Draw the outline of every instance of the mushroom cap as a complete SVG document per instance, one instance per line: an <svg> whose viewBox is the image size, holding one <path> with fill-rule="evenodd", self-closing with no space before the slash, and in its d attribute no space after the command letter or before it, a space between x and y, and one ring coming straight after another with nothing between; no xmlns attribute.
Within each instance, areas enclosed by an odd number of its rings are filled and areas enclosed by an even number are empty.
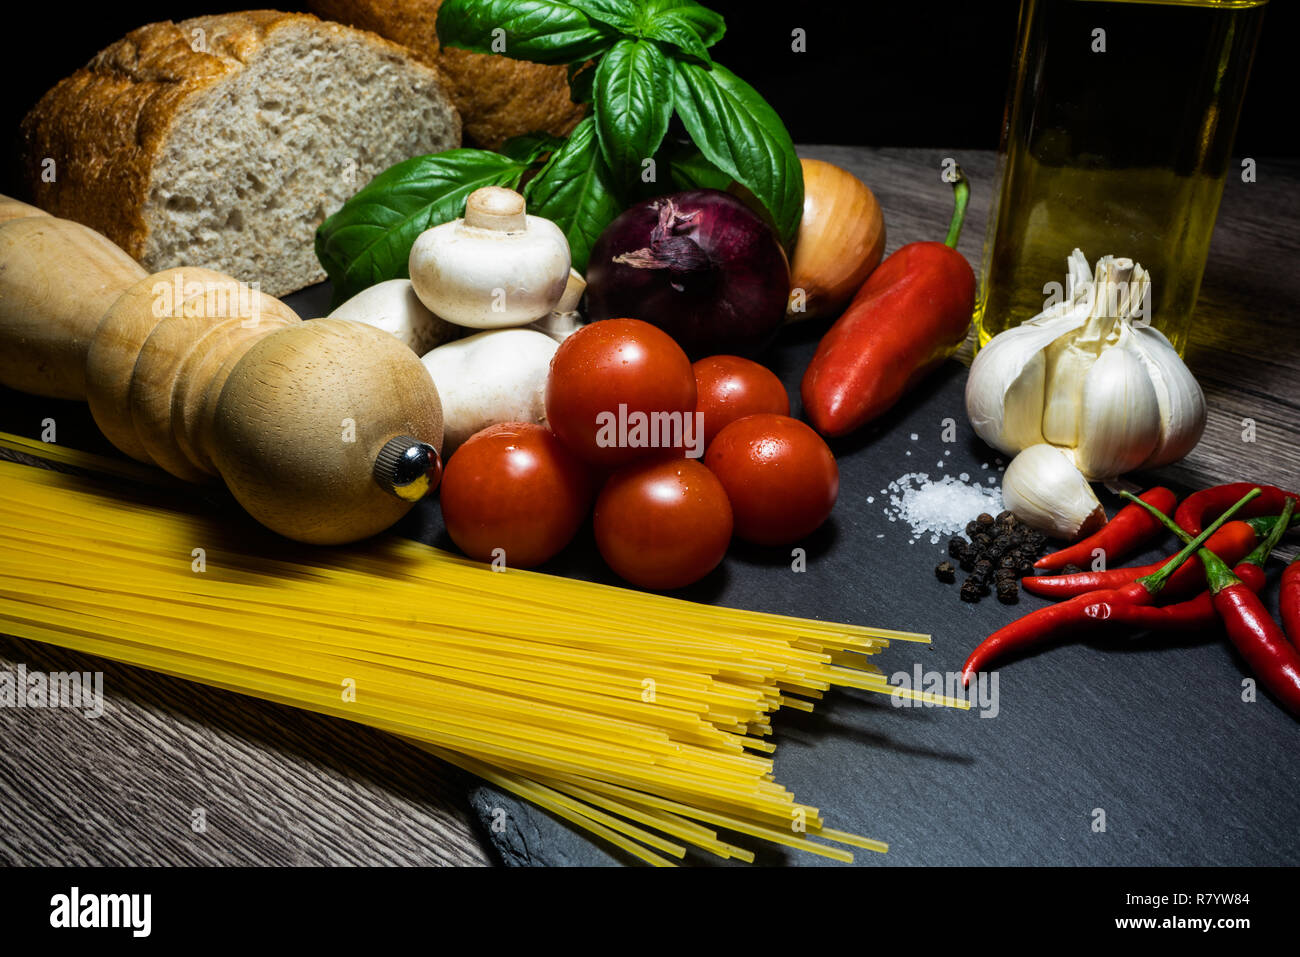
<svg viewBox="0 0 1300 957"><path fill-rule="evenodd" d="M550 220L525 214L522 196L503 187L486 187L470 194L465 218L429 229L418 237L411 250L409 264L412 287L422 303L436 315L452 323L470 328L489 329L524 325L550 314L564 295L570 276L571 257L568 243L562 231Z"/></svg>

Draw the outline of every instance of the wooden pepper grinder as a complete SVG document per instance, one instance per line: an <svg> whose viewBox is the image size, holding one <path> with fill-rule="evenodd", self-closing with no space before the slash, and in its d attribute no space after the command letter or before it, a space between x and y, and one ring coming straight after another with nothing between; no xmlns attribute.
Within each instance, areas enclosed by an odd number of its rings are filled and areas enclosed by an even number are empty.
<svg viewBox="0 0 1300 957"><path fill-rule="evenodd" d="M198 267L180 267L148 275L129 256L96 231L0 196L0 383L35 395L87 400L98 428L122 452L194 483L220 477L245 509L268 528L302 542L329 544L356 541L388 528L437 485L441 473L442 415L438 392L420 359L394 336L364 324L334 318L303 322L288 306L228 276Z"/></svg>

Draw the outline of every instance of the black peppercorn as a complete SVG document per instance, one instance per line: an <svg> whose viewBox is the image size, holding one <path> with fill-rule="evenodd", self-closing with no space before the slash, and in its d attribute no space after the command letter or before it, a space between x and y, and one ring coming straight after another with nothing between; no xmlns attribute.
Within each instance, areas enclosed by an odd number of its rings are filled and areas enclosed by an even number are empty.
<svg viewBox="0 0 1300 957"><path fill-rule="evenodd" d="M1014 604L1018 602L1019 590L1017 583L1013 580L1005 580L998 583L996 592L999 602L1006 604Z"/></svg>
<svg viewBox="0 0 1300 957"><path fill-rule="evenodd" d="M975 603L979 601L980 595L979 585L969 578L962 584L960 591L960 597L963 602Z"/></svg>
<svg viewBox="0 0 1300 957"><path fill-rule="evenodd" d="M956 570L950 561L945 561L936 566L935 571L935 575L941 582L950 583L955 582L956 574Z"/></svg>
<svg viewBox="0 0 1300 957"><path fill-rule="evenodd" d="M989 527L994 525L995 520L993 516L988 513L982 513L976 517L976 521L980 526Z"/></svg>
<svg viewBox="0 0 1300 957"><path fill-rule="evenodd" d="M966 553L969 547L969 543L964 539L958 536L954 536L948 543L948 553L949 557L960 560Z"/></svg>

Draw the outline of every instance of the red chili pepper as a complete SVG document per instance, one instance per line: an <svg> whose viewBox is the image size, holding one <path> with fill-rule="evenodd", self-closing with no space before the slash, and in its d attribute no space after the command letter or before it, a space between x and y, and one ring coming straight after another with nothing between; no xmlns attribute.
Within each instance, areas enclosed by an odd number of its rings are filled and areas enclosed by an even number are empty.
<svg viewBox="0 0 1300 957"><path fill-rule="evenodd" d="M1038 609L993 633L972 652L964 664L962 676L964 686L968 685L971 678L997 658L1009 652L1024 650L1065 634L1072 633L1093 622L1085 610L1098 603L1135 604L1150 604L1188 559L1239 509L1259 493L1253 491L1227 511L1208 529L1187 545L1156 572L1116 589L1102 590L1079 596L1062 603Z"/></svg>
<svg viewBox="0 0 1300 957"><path fill-rule="evenodd" d="M1275 515L1280 513L1287 498L1300 501L1300 495L1271 486L1248 483L1232 483L1207 489L1192 494L1179 505L1174 517L1178 525L1191 535L1199 534L1207 520L1218 516L1222 510L1238 500L1247 491L1253 488L1261 488L1261 494L1241 515L1242 519L1265 515Z"/></svg>
<svg viewBox="0 0 1300 957"><path fill-rule="evenodd" d="M1206 590L1192 600L1160 607L1104 602L1089 606L1084 613L1092 619L1157 631L1180 631L1203 630L1217 625L1220 619L1210 592ZM1260 593L1268 580L1263 567L1290 524L1294 503L1289 500L1266 536L1254 551L1235 567L1234 572L1253 592ZM1133 507L1141 508L1163 527L1167 522L1184 540L1191 541L1190 537L1167 516L1153 513L1135 502ZM1205 555L1208 549L1202 548L1199 554Z"/></svg>
<svg viewBox="0 0 1300 957"><path fill-rule="evenodd" d="M970 188L959 168L955 184L956 207L945 242L914 242L899 248L874 270L845 311L824 336L801 382L803 407L811 424L822 434L831 437L846 435L887 411L911 387L953 353L965 339L974 307L976 284L972 267L956 249Z"/></svg>
<svg viewBox="0 0 1300 957"><path fill-rule="evenodd" d="M1300 556L1284 570L1281 582L1280 607L1283 624L1292 643L1300 648Z"/></svg>
<svg viewBox="0 0 1300 957"><path fill-rule="evenodd" d="M1295 716L1300 717L1300 651L1290 644L1281 628L1270 616L1258 595L1233 574L1217 556L1209 555L1204 560L1214 604L1231 640L1262 684Z"/></svg>
<svg viewBox="0 0 1300 957"><path fill-rule="evenodd" d="M1163 566L1164 561L1147 565L1053 576L1030 576L1022 579L1021 584L1027 591L1040 596L1059 600L1076 597L1098 589L1114 589L1153 573ZM1239 562L1258 544L1258 534L1249 522L1233 521L1221 527L1207 544L1226 561ZM1192 558L1178 570L1165 587L1166 597L1174 598L1191 596L1204 587L1205 579L1199 558Z"/></svg>
<svg viewBox="0 0 1300 957"><path fill-rule="evenodd" d="M1083 614L1090 619L1152 631L1199 631L1218 626L1221 620L1214 606L1211 594L1207 589L1193 599L1165 606L1143 605L1105 600L1095 601L1085 608ZM1261 592L1267 581L1267 574L1258 566L1242 562L1233 570L1246 586L1257 593Z"/></svg>
<svg viewBox="0 0 1300 957"><path fill-rule="evenodd" d="M1233 581L1214 594L1214 603L1224 623L1230 639L1259 679L1294 716L1300 717L1300 651L1290 644L1282 630L1269 614L1258 596L1228 572L1225 565L1224 570Z"/></svg>
<svg viewBox="0 0 1300 957"><path fill-rule="evenodd" d="M1048 570L1057 570L1071 564L1083 566L1091 562L1095 550L1102 549L1107 564L1115 564L1137 551L1163 533L1164 526L1140 505L1130 504L1121 509L1113 518L1096 533L1071 546L1038 559L1033 567ZM1163 512L1172 512L1177 504L1177 497L1169 488L1155 487L1143 493L1140 498Z"/></svg>

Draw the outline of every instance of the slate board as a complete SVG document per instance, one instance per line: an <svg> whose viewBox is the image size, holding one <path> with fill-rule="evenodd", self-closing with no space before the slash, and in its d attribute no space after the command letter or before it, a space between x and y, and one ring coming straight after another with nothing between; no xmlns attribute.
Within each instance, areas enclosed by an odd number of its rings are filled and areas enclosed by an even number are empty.
<svg viewBox="0 0 1300 957"><path fill-rule="evenodd" d="M889 841L890 853L855 852L859 864L1162 865L1293 864L1300 861L1300 832L1287 812L1300 786L1300 766L1291 758L1300 744L1300 727L1264 694L1253 704L1240 700L1245 666L1221 637L1212 633L1159 641L1120 636L1061 646L1001 666L997 717L937 708L894 708L887 697L849 690L835 690L812 713L782 712L776 719L776 778L802 801L819 807L830 826ZM934 374L886 418L859 435L834 444L841 475L840 497L831 520L807 542L807 572L792 572L789 551L735 545L721 567L679 597L737 607L933 633L932 646L897 643L876 658L885 672L956 671L984 635L1043 602L1028 595L1012 609L990 598L969 606L932 574L945 545L909 544L910 529L885 519L883 487L903 473L996 475L995 454L972 435L963 410L964 367L953 361ZM469 795L497 859L505 864L604 865L629 861L565 822L485 785ZM111 453L80 403L37 400L4 390L2 427L25 434L46 414L57 417L61 444ZM787 330L764 359L785 381L798 416L798 382L822 330L812 324ZM596 553L589 528L543 571L620 584ZM396 529L403 534L450 549L436 502L424 502ZM733 835L758 853L758 863L813 865L836 863ZM302 316L326 313L329 290L319 285L287 299ZM957 425L957 442L941 442L942 423L950 417ZM1281 564L1273 562L1269 600L1274 603ZM1095 808L1105 811L1105 832L1093 831ZM1152 560L1167 552L1168 542L1136 560ZM691 863L713 863L714 857L690 853ZM503 833L492 828L505 810ZM1110 511L1118 500L1102 495Z"/></svg>
<svg viewBox="0 0 1300 957"><path fill-rule="evenodd" d="M776 717L776 778L801 800L820 808L829 826L888 841L889 854L855 851L856 862L869 865L1102 865L1293 864L1300 860L1300 833L1286 809L1300 788L1300 765L1288 758L1300 747L1300 726L1263 693L1255 703L1242 702L1243 664L1219 634L1159 640L1121 636L1068 645L1008 663L999 670L997 716L939 708L896 707L884 696L851 690L835 690L811 714L788 710ZM974 435L964 413L965 366L951 361L866 433L833 444L840 470L840 496L830 521L807 542L807 572L793 573L789 549L766 549L734 544L722 567L678 596L735 607L932 633L932 645L896 643L876 658L885 672L959 672L967 655L988 633L1045 602L1025 594L1014 608L988 597L976 605L960 603L956 586L939 583L932 570L946 555L946 538L936 545L885 517L887 483L909 472L1001 478L997 454ZM479 787L470 798L502 863L597 866L626 861L622 853L592 842L578 829L491 787ZM822 329L790 328L764 359L786 383L797 416L800 379ZM619 585L596 553L589 526L563 554L540 570ZM435 505L428 503L400 529L413 537L452 549ZM837 863L736 835L733 839L760 852L760 863L813 865ZM1172 537L1138 561L1153 561L1171 551ZM942 442L944 419L956 420L957 441ZM1104 811L1105 832L1093 831L1096 808ZM492 831L497 809L505 810L504 831ZM1273 562L1271 602L1282 564ZM1121 500L1102 493L1111 515ZM714 862L710 855L691 853L691 862Z"/></svg>

